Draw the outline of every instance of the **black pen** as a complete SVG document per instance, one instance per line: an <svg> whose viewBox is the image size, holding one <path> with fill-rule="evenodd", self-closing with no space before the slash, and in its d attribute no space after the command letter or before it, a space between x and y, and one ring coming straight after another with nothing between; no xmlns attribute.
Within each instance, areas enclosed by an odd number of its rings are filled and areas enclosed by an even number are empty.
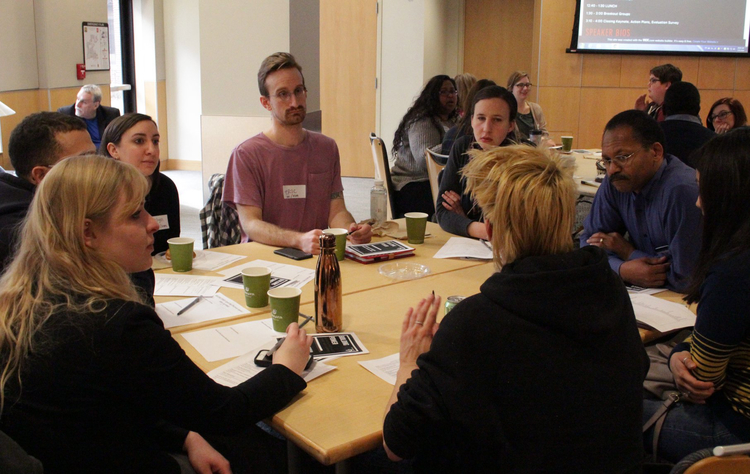
<svg viewBox="0 0 750 474"><path fill-rule="evenodd" d="M202 296L198 296L191 302L186 306L179 311L177 312L177 316L179 316L186 312L188 310L195 305L203 298Z"/></svg>
<svg viewBox="0 0 750 474"><path fill-rule="evenodd" d="M276 344L270 349L266 357L271 357L278 349L282 345L286 338L287 337L283 337L278 340ZM314 318L310 316L305 315L301 313L299 313L301 317L305 318L305 321L299 325L299 329L303 327Z"/></svg>
<svg viewBox="0 0 750 474"><path fill-rule="evenodd" d="M486 240L482 239L480 239L480 241L484 246L490 250L492 250L492 248Z"/></svg>

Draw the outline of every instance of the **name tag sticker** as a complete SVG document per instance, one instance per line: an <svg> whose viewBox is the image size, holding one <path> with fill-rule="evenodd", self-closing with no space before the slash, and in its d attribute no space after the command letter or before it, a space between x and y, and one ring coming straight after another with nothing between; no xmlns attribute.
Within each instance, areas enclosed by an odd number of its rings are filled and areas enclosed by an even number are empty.
<svg viewBox="0 0 750 474"><path fill-rule="evenodd" d="M284 185L283 188L284 199L302 199L306 198L306 185Z"/></svg>
<svg viewBox="0 0 750 474"><path fill-rule="evenodd" d="M170 228L167 215L160 215L158 216L153 216L153 217L159 225L159 231L163 230L168 229Z"/></svg>

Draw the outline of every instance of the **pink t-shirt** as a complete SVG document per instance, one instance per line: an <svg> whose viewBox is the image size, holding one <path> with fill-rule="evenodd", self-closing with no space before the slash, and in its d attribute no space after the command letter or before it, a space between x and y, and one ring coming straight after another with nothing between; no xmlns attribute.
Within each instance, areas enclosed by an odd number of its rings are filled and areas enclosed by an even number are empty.
<svg viewBox="0 0 750 474"><path fill-rule="evenodd" d="M338 149L334 140L321 134L307 131L304 140L294 148L276 144L262 133L250 138L235 148L231 155L224 183L223 201L236 208L235 204L254 206L262 209L263 220L283 228L301 232L328 228L331 194L343 191L340 173L340 162ZM243 242L249 240L242 230Z"/></svg>

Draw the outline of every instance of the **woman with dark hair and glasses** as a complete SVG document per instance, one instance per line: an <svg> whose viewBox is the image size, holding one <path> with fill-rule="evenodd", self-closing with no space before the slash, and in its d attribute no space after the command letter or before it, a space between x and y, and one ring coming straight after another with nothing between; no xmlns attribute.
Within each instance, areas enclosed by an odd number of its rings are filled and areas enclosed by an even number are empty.
<svg viewBox="0 0 750 474"><path fill-rule="evenodd" d="M716 446L750 442L750 334L750 208L747 204L750 200L750 130L742 129L716 137L696 151L699 194L696 204L703 213L702 244L686 299L690 303L698 303L696 321L692 334L671 352L669 366L681 395L680 400L667 414L658 440L658 455L674 463L695 451ZM649 419L663 402L659 400L644 400L644 421ZM651 430L643 434L646 450L651 450L653 434Z"/></svg>
<svg viewBox="0 0 750 474"><path fill-rule="evenodd" d="M516 140L529 139L531 130L539 130L543 133L547 132L547 123L539 104L527 101L527 98L533 85L530 81L528 73L524 71L516 71L508 78L507 88L514 96L517 102L518 108L518 114L516 117Z"/></svg>
<svg viewBox="0 0 750 474"><path fill-rule="evenodd" d="M737 127L745 126L747 123L747 117L743 105L737 99L726 97L718 100L712 105L706 120L706 127L714 131L718 134L722 134Z"/></svg>
<svg viewBox="0 0 750 474"><path fill-rule="evenodd" d="M456 85L453 79L446 75L438 75L429 80L418 97L402 119L394 135L392 151L395 161L391 174L396 192L394 196L397 209L394 213L394 217L402 217L405 212L425 212L431 217L435 212L425 158L425 150L441 144L446 131L455 124L457 117L457 106L458 98Z"/></svg>
<svg viewBox="0 0 750 474"><path fill-rule="evenodd" d="M145 205L146 211L154 217L159 224L159 229L154 236L154 254L166 251L168 247L167 240L180 235L180 208L178 191L173 181L159 171L160 163L160 135L156 124L150 116L138 113L130 113L117 118L108 125L104 132L99 150L100 154L135 166L147 179L150 186Z"/></svg>

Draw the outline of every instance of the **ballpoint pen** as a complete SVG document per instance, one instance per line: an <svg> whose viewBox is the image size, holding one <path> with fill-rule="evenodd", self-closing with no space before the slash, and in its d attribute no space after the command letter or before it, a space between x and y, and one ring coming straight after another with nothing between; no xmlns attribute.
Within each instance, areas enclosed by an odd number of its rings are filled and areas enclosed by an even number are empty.
<svg viewBox="0 0 750 474"><path fill-rule="evenodd" d="M486 240L482 239L480 239L480 241L484 246L490 250L492 250L492 248Z"/></svg>
<svg viewBox="0 0 750 474"><path fill-rule="evenodd" d="M198 296L191 302L186 306L179 311L177 313L178 317L184 313L195 305L203 298L202 296Z"/></svg>
<svg viewBox="0 0 750 474"><path fill-rule="evenodd" d="M278 340L276 344L268 351L267 357L271 357L283 343L287 337L283 337ZM303 327L314 318L310 316L305 315L301 313L299 313L301 317L305 318L305 321L300 324L299 329Z"/></svg>

